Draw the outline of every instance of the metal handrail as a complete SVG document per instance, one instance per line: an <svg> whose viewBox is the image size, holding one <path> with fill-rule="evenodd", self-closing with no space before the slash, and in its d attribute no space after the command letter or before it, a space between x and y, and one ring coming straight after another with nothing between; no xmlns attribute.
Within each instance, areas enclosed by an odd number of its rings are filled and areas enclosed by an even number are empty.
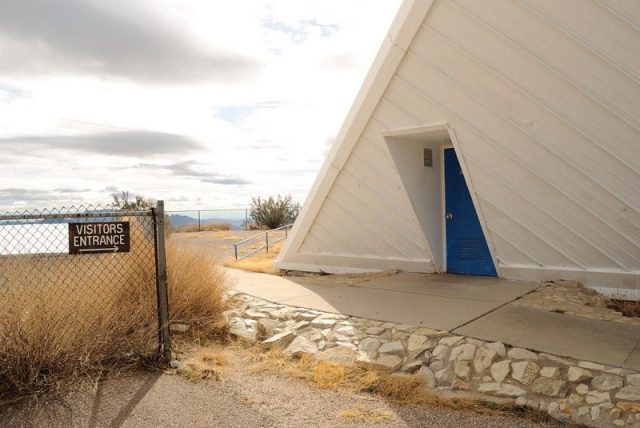
<svg viewBox="0 0 640 428"><path fill-rule="evenodd" d="M269 245L272 245L285 239L288 237L288 231L294 224L290 224L265 231L248 238L242 240L234 243L233 244L235 260L241 260L254 254L263 249L266 249L266 253L270 252L269 251ZM238 247L243 244L250 241L254 240L262 236L263 234L265 238L265 245L255 249L239 257L238 254ZM284 230L285 234L283 237L277 238L274 240L269 241L269 234L280 230Z"/></svg>

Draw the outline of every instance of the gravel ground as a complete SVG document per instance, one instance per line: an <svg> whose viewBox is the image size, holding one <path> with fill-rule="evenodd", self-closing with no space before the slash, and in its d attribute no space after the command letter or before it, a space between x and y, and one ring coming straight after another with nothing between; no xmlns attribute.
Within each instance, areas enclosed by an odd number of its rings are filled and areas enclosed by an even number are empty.
<svg viewBox="0 0 640 428"><path fill-rule="evenodd" d="M352 394L344 391L319 389L299 380L282 378L271 374L256 374L249 372L247 360L239 360L234 366L223 369L221 381L191 381L176 375L156 373L137 373L102 382L95 388L88 383L63 397L44 399L35 404L0 408L0 427L260 427L298 427L303 426L326 427L366 427L374 425L388 427L549 427L560 426L552 422L541 423L515 416L490 416L463 409L424 407L394 404L376 396ZM345 410L370 415L375 412L382 416L376 420L355 420L341 415Z"/></svg>

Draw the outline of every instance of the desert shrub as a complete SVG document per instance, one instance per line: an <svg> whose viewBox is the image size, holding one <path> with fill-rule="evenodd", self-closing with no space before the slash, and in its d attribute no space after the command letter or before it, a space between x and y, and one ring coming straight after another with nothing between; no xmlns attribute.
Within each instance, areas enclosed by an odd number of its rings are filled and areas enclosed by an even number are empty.
<svg viewBox="0 0 640 428"><path fill-rule="evenodd" d="M92 376L103 369L136 365L156 357L158 328L154 269L151 257L139 257L143 252L132 243L132 252L122 255L121 263L104 263L110 255L87 255L79 257L62 255L28 255L8 256L13 262L0 261L0 277L2 285L2 310L0 314L0 398L38 393L79 376ZM214 337L226 332L223 318L225 277L206 252L175 248L169 241L167 250L170 321L190 324L189 334L200 337ZM152 246L151 241L136 245Z"/></svg>
<svg viewBox="0 0 640 428"><path fill-rule="evenodd" d="M257 226L265 228L272 229L286 225L294 222L300 210L300 204L293 201L291 194L284 197L279 196L275 199L271 196L264 200L259 197L252 199L250 215L251 219Z"/></svg>
<svg viewBox="0 0 640 428"><path fill-rule="evenodd" d="M173 228L172 231L176 233L185 233L198 232L198 225L196 224L186 224L188 225L184 225Z"/></svg>
<svg viewBox="0 0 640 428"><path fill-rule="evenodd" d="M149 209L156 205L156 201L152 199L147 198L141 195L134 195L131 201L129 191L122 191L120 192L112 193L112 205L116 208L126 210Z"/></svg>
<svg viewBox="0 0 640 428"><path fill-rule="evenodd" d="M218 222L214 223L205 225L204 226L203 230L212 231L226 231L231 230L231 224L226 222Z"/></svg>
<svg viewBox="0 0 640 428"><path fill-rule="evenodd" d="M628 300L621 298L615 298L607 301L607 306L611 309L620 312L623 316L630 317L640 317L640 301Z"/></svg>

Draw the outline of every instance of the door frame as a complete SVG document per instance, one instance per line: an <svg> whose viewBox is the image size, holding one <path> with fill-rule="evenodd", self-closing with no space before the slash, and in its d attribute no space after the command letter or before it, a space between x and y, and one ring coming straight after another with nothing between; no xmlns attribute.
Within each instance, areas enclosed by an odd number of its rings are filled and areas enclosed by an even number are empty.
<svg viewBox="0 0 640 428"><path fill-rule="evenodd" d="M437 160L442 167L438 179L440 183L440 207L435 206L435 215L440 215L440 221L434 219L442 233L437 239L441 239L440 245L424 236L427 250L436 273L447 273L447 257L446 246L447 242L446 231L446 210L445 187L444 154L444 150L448 148L454 149L462 170L486 243L498 276L502 276L500 271L492 237L486 225L485 216L478 201L474 184L469 174L464 155L461 150L454 128L446 121L440 121L425 125L387 130L381 133L382 137L388 146L390 139L409 137L414 138L420 138L435 132L445 131L448 137L448 142L436 143L429 147L433 149L434 154L433 161ZM441 263L437 260L436 253L441 252ZM420 163L420 168L424 167Z"/></svg>
<svg viewBox="0 0 640 428"><path fill-rule="evenodd" d="M445 192L446 188L445 165L445 149L455 149L452 143L440 145L440 153L441 175L440 179L441 185L441 214L442 242L442 246L441 250L443 255L443 260L442 273L448 273L447 256L447 239L446 216L446 196ZM450 136L451 132L449 132Z"/></svg>
<svg viewBox="0 0 640 428"><path fill-rule="evenodd" d="M463 173L464 178L472 200L490 255L492 261L498 278L502 276L499 270L498 262L493 245L493 241L485 222L485 217L478 201L474 186L469 174L464 157L459 147L459 143L457 139L453 128L449 127L448 132L451 142L440 146L441 178L441 222L443 241L442 239L443 262L443 272L447 273L448 269L447 262L447 243L446 220L446 205L445 184L446 186L444 155L445 149L453 149L455 153Z"/></svg>

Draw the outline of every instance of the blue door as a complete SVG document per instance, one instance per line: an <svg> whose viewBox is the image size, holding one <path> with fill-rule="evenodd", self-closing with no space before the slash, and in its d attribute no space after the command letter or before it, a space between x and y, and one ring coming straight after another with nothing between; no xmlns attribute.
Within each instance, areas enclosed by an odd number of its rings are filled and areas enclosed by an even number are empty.
<svg viewBox="0 0 640 428"><path fill-rule="evenodd" d="M454 149L444 149L445 178L446 246L447 271L453 273L492 276L496 276L496 271L468 189L458 160Z"/></svg>

